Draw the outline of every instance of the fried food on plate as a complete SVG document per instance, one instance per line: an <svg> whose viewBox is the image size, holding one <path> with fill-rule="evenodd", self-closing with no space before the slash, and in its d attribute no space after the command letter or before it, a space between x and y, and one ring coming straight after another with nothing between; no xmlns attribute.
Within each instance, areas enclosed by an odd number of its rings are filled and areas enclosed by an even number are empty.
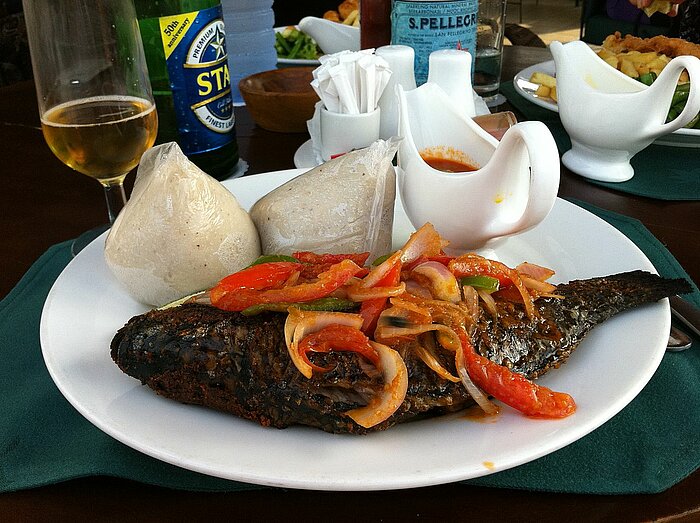
<svg viewBox="0 0 700 523"><path fill-rule="evenodd" d="M700 46L679 38L671 38L663 36L657 36L645 39L629 35L622 37L620 32L616 32L604 39L603 47L617 54L627 51L638 51L642 53L650 52L654 52L665 55L672 58L677 56L686 55L694 56L700 58Z"/></svg>
<svg viewBox="0 0 700 523"><path fill-rule="evenodd" d="M323 18L332 21L337 22L341 22L340 16L338 12L334 10L329 10L324 13Z"/></svg>
<svg viewBox="0 0 700 523"><path fill-rule="evenodd" d="M340 15L343 20L347 19L353 12L359 10L359 4L358 0L344 0L338 7L338 11Z"/></svg>
<svg viewBox="0 0 700 523"><path fill-rule="evenodd" d="M360 13L359 0L345 0L339 5L337 10L329 10L324 13L323 18L329 20L351 26L359 27L360 21Z"/></svg>
<svg viewBox="0 0 700 523"><path fill-rule="evenodd" d="M616 53L606 47L602 47L597 53L600 58L613 67L633 78L637 78L648 84L649 82L644 81L644 75L651 73L653 72L656 78L671 60L667 55L658 53L654 51L644 52L634 51L623 51ZM687 72L684 71L682 81L687 81Z"/></svg>

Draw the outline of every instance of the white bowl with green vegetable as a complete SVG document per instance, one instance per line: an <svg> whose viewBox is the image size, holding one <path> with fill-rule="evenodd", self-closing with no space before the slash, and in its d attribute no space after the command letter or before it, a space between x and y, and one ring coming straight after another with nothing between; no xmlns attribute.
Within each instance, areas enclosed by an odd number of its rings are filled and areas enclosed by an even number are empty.
<svg viewBox="0 0 700 523"><path fill-rule="evenodd" d="M311 37L299 30L298 26L274 27L275 35L275 47L278 59L277 61L279 66L298 66L319 65L318 59L323 53L315 41Z"/></svg>

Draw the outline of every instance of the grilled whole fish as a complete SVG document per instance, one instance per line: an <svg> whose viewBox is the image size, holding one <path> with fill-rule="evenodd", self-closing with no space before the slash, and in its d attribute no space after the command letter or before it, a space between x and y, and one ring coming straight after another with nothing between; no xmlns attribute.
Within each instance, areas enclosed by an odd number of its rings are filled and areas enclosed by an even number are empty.
<svg viewBox="0 0 700 523"><path fill-rule="evenodd" d="M301 424L316 427L332 433L364 433L388 428L397 423L462 409L472 404L473 400L462 385L444 379L430 369L412 350L412 341L397 347L408 369L408 391L400 407L389 419L366 430L343 413L367 404L383 387L382 377L376 369L353 353L339 352L312 354L313 363L333 369L325 373L314 373L311 379L304 377L292 363L285 344L284 325L286 313L269 313L247 316L199 304L186 304L175 308L151 311L133 318L117 332L111 344L111 356L123 372L139 380L161 395L185 403L203 405L278 428ZM477 353L530 378L535 378L562 364L591 329L617 313L676 294L690 292L690 285L683 279L669 280L640 270L613 276L574 281L557 286L556 293L564 298L541 298L535 301L539 317L533 323L520 303L498 302L498 320L483 310L470 336ZM454 373L454 362L444 356L442 363Z"/></svg>

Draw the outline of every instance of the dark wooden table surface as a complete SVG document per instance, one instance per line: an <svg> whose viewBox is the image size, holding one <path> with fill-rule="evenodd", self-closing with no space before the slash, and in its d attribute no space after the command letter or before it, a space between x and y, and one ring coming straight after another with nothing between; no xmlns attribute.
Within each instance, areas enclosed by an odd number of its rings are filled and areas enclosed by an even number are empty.
<svg viewBox="0 0 700 523"><path fill-rule="evenodd" d="M173 521L219 519L223 520L386 521L426 520L457 521L472 519L476 521L601 521L700 520L700 471L665 492L656 495L602 496L551 494L471 487L457 484L389 492L321 492L272 489L222 494L180 492L112 478L84 478L46 487L0 495L0 521L73 521L82 518L106 521ZM33 85L25 82L0 89L0 147L3 153L0 168L0 231L3 235L0 268L0 297L6 295L31 265L51 245L71 238L106 221L106 212L100 184L65 167L51 154L41 135ZM641 220L672 252L696 283L700 281L700 202L667 202L632 196L595 186L563 168L560 195L574 197ZM292 168L294 151L309 137L305 134L278 134L262 130L254 125L243 107L236 110L238 142L242 157L250 164L249 174ZM509 79L522 68L550 59L547 49L516 47L506 49L503 78Z"/></svg>

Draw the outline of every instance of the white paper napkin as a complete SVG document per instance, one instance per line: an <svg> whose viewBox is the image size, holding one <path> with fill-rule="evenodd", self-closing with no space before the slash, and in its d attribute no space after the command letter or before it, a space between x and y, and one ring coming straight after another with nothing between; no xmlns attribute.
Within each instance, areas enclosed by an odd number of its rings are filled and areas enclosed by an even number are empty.
<svg viewBox="0 0 700 523"><path fill-rule="evenodd" d="M373 48L356 52L346 51L320 57L321 64L313 73L314 78L311 84L326 108L330 111L347 114L356 114L370 112L376 109L378 101L388 82L391 75L391 71L387 62L375 54Z"/></svg>
<svg viewBox="0 0 700 523"><path fill-rule="evenodd" d="M374 48L358 51L344 51L320 57L320 66L314 70L311 85L318 95L321 101L317 103L313 117L307 123L315 155L320 158L321 140L319 118L319 109L324 106L328 111L345 114L356 114L369 113L377 109L379 100L391 77L391 71L387 61L374 53Z"/></svg>

